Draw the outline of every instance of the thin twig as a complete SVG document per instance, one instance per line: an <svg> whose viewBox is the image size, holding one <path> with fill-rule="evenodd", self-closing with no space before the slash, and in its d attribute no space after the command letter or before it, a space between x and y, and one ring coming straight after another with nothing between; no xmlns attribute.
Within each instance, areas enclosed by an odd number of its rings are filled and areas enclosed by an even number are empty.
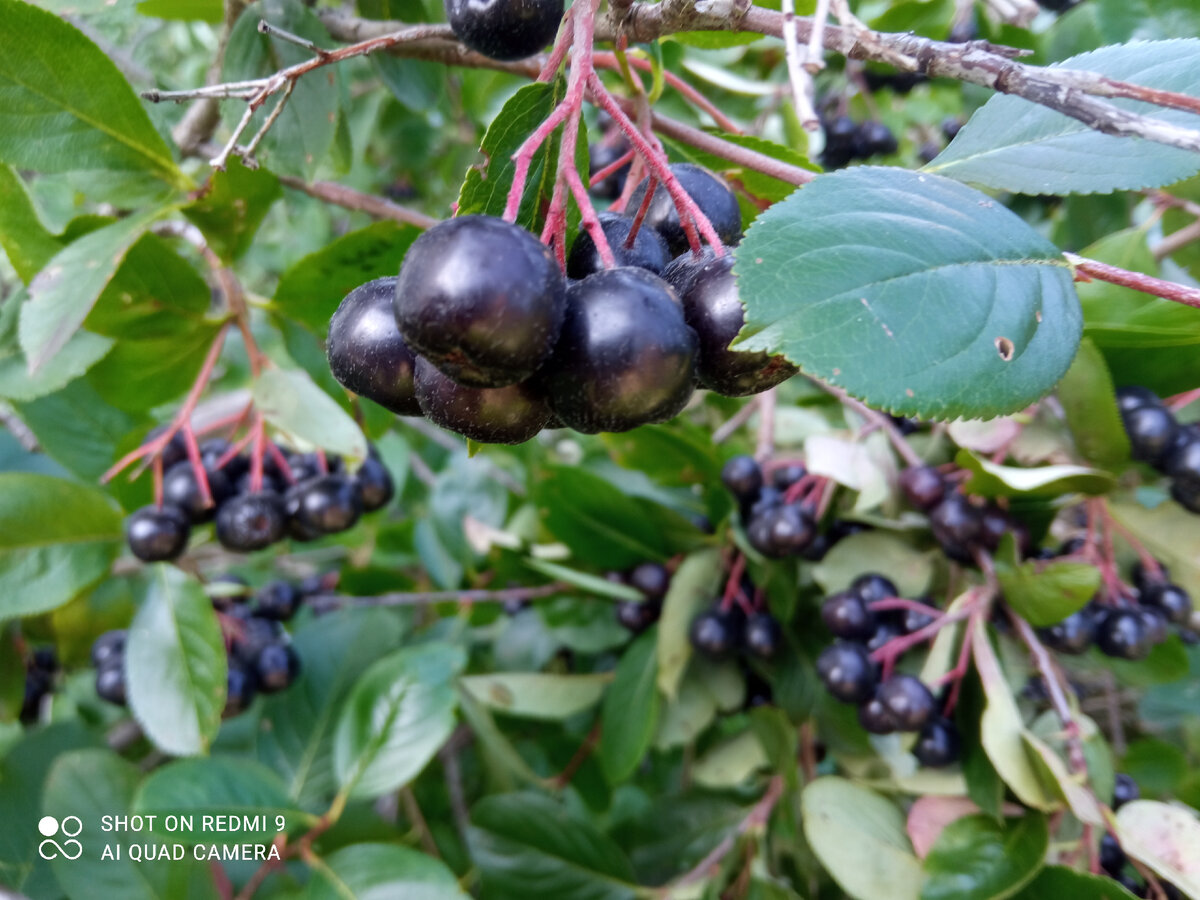
<svg viewBox="0 0 1200 900"><path fill-rule="evenodd" d="M1190 287L1083 257L1072 253L1063 253L1065 257L1075 269L1076 279L1086 281L1095 279L1115 284L1200 309L1200 289Z"/></svg>
<svg viewBox="0 0 1200 900"><path fill-rule="evenodd" d="M309 183L295 176L279 175L278 179L283 184L317 199L348 209L361 211L378 218L391 220L425 229L432 228L439 220L381 197L364 193L334 182L320 181Z"/></svg>

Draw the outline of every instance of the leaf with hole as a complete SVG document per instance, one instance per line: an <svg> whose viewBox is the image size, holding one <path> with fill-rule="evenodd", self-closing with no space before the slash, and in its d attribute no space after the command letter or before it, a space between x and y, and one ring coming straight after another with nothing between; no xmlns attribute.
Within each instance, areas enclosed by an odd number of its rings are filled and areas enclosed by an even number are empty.
<svg viewBox="0 0 1200 900"><path fill-rule="evenodd" d="M948 179L893 168L857 167L818 178L759 216L735 252L739 291L747 312L740 347L783 354L806 373L838 387L880 409L923 418L987 417L1018 411L1049 392L1070 365L1080 338L1082 321L1070 271L1056 248L1010 211L987 196Z"/></svg>

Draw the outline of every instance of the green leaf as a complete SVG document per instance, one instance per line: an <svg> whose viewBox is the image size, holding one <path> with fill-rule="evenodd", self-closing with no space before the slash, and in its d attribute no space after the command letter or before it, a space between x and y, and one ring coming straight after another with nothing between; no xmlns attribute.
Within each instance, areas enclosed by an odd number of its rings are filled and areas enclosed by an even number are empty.
<svg viewBox="0 0 1200 900"><path fill-rule="evenodd" d="M222 756L218 757L177 760L153 772L140 786L133 808L138 814L181 815L181 827L172 832L172 839L202 844L219 843L269 843L289 825L315 824L315 818L298 810L289 800L283 784L274 772L253 761ZM206 826L204 817L229 816L247 817L254 824L259 824L257 817L266 816L265 827L228 831ZM182 826L183 816L188 816L191 827Z"/></svg>
<svg viewBox="0 0 1200 900"><path fill-rule="evenodd" d="M203 21L213 24L220 24L223 17L223 0L140 0L137 6L137 12L143 16L160 18L166 20Z"/></svg>
<svg viewBox="0 0 1200 900"><path fill-rule="evenodd" d="M47 475L9 472L0 474L0 621L49 611L63 604L107 575L122 536L121 518L109 499L101 492L88 486Z"/></svg>
<svg viewBox="0 0 1200 900"><path fill-rule="evenodd" d="M1188 776L1190 770L1187 754L1177 745L1155 738L1142 738L1130 743L1121 762L1120 770L1133 778L1143 793L1151 798L1163 795L1176 794L1179 786Z"/></svg>
<svg viewBox="0 0 1200 900"><path fill-rule="evenodd" d="M607 579L534 557L524 561L528 567L542 574L564 582L594 595L611 599L638 602L644 601L644 595L636 589L624 584L607 580Z"/></svg>
<svg viewBox="0 0 1200 900"><path fill-rule="evenodd" d="M1084 873L1059 865L1044 866L1034 879L1014 896L1019 900L1132 900L1135 896L1110 877Z"/></svg>
<svg viewBox="0 0 1200 900"><path fill-rule="evenodd" d="M223 638L211 603L200 584L172 566L155 565L146 596L130 627L125 657L125 669L130 708L148 737L163 751L178 756L204 754L219 730L226 694L227 664Z"/></svg>
<svg viewBox="0 0 1200 900"><path fill-rule="evenodd" d="M637 896L630 865L618 847L586 820L571 815L564 806L540 794L516 793L486 797L474 805L468 840L473 862L481 870L486 896L494 900L559 900L564 897L585 900L632 900Z"/></svg>
<svg viewBox="0 0 1200 900"><path fill-rule="evenodd" d="M721 558L718 550L705 550L693 554L684 559L672 576L659 619L656 644L657 666L657 688L669 699L675 699L684 672L692 655L692 647L689 635L692 620L708 606L719 591L721 572Z"/></svg>
<svg viewBox="0 0 1200 900"><path fill-rule="evenodd" d="M57 355L55 366L42 366L35 374L31 374L20 346L17 332L22 308L28 301L24 290L18 289L0 307L0 396L16 402L28 402L60 390L73 380L85 373L112 351L114 340L83 330L76 331Z"/></svg>
<svg viewBox="0 0 1200 900"><path fill-rule="evenodd" d="M743 348L782 353L804 371L887 411L926 418L985 418L1022 409L1048 392L1066 371L1078 345L1082 323L1071 274L1055 247L995 200L947 179L892 168L858 167L820 177L760 215L736 251L740 296L747 309Z"/></svg>
<svg viewBox="0 0 1200 900"><path fill-rule="evenodd" d="M454 875L443 862L406 847L379 843L357 843L343 848L323 858L321 866L317 867L304 895L305 900L345 900L349 897L368 898L402 897L406 900L467 900L468 896L459 886Z"/></svg>
<svg viewBox="0 0 1200 900"><path fill-rule="evenodd" d="M366 440L356 422L302 370L270 368L262 372L252 386L252 393L256 407L268 422L294 441L320 448L358 460L365 460L367 452Z"/></svg>
<svg viewBox="0 0 1200 900"><path fill-rule="evenodd" d="M136 766L107 749L88 749L65 754L56 761L45 786L44 810L63 824L57 839L64 848L69 817L75 816L83 826L78 839L82 853L76 860L59 853L50 865L69 900L90 900L101 897L119 897L123 900L172 900L181 896L196 900L219 900L208 866L186 853L181 860L162 859L151 862L133 862L128 851L131 844L159 844L171 841L161 822L155 828L138 833L130 829L102 833L102 817L127 815L141 774ZM113 855L104 859L106 848Z"/></svg>
<svg viewBox="0 0 1200 900"><path fill-rule="evenodd" d="M459 681L460 686L476 700L495 711L522 718L561 720L585 711L598 703L612 677L607 674L565 675L545 673L517 672L462 677Z"/></svg>
<svg viewBox="0 0 1200 900"><path fill-rule="evenodd" d="M342 702L359 676L371 664L398 646L403 633L393 612L385 609L356 609L337 612L307 621L293 632L293 645L302 662L301 676L286 691L264 698L257 749L258 759L286 780L288 795L303 806L326 803L337 787L333 764L333 736Z"/></svg>
<svg viewBox="0 0 1200 900"><path fill-rule="evenodd" d="M1014 96L997 94L972 116L945 151L925 170L991 188L1033 194L1108 193L1112 191L1162 186L1186 178L1200 170L1200 158L1195 153L1146 140L1137 140L1101 134L1075 119ZM1052 67L1097 72L1115 79L1196 96L1200 91L1200 75L1194 63L1200 48L1200 40L1189 38L1105 47L1064 60ZM1113 105L1182 127L1194 127L1194 117L1185 111L1163 109L1136 101L1114 100Z"/></svg>
<svg viewBox="0 0 1200 900"><path fill-rule="evenodd" d="M353 797L374 797L405 785L420 773L454 730L456 697L452 679L466 662L461 648L443 644L429 644L401 650L375 663L361 677L342 706L334 739L334 767L343 790Z"/></svg>
<svg viewBox="0 0 1200 900"><path fill-rule="evenodd" d="M512 185L516 167L512 157L528 136L546 120L565 92L565 82L560 78L551 83L537 83L520 88L512 95L492 121L479 148L485 160L468 171L458 198L458 215L479 214L498 216L504 212L509 191ZM545 207L553 190L554 162L558 155L559 135L559 130L545 141L534 156L530 165L516 223L538 234L544 221ZM584 173L586 177L586 148L583 148Z"/></svg>
<svg viewBox="0 0 1200 900"><path fill-rule="evenodd" d="M338 76L334 67L318 76L298 79L289 101L263 141L257 155L274 171L311 179L329 154L336 132L339 91L336 80ZM229 37L222 76L222 81L239 81L267 77L287 67L312 59L309 50L257 31L258 20L265 20L278 27L320 45L329 44L329 35L315 15L300 0L263 0L247 8L238 19ZM250 123L246 135L254 134L279 101L281 92L262 105ZM244 108L229 106L234 122L243 115Z"/></svg>
<svg viewBox="0 0 1200 900"><path fill-rule="evenodd" d="M1018 496L1041 497L1056 497L1064 494L1077 493L1100 495L1107 493L1115 486L1115 478L1107 472L1087 467L1068 464L1059 464L1025 468L997 464L961 449L954 459L957 465L973 473L964 487L970 493L985 497Z"/></svg>
<svg viewBox="0 0 1200 900"><path fill-rule="evenodd" d="M223 260L230 261L242 255L248 249L259 226L273 204L283 193L277 178L267 169L248 169L240 159L231 159L224 171L218 171L213 174L206 193L200 198L182 208L181 212L203 232L210 246ZM165 5L175 6L179 0L159 0Z"/></svg>
<svg viewBox="0 0 1200 900"><path fill-rule="evenodd" d="M1185 807L1148 800L1137 800L1124 805L1117 812L1117 834L1123 848L1129 856L1149 866L1156 874L1172 883L1189 897L1200 896L1200 822L1195 811Z"/></svg>
<svg viewBox="0 0 1200 900"><path fill-rule="evenodd" d="M997 563L997 574L1005 601L1020 615L1036 627L1044 627L1059 622L1085 606L1098 591L1100 584L1100 573L1094 565L1052 561L1039 569L1032 561L1015 566Z"/></svg>
<svg viewBox="0 0 1200 900"><path fill-rule="evenodd" d="M1043 865L1049 844L1049 834L1045 818L1035 813L1029 813L1017 819L1008 819L1002 824L984 815L970 815L954 821L943 830L923 863L927 877L921 891L921 900L990 900L1009 897L1032 879Z"/></svg>
<svg viewBox="0 0 1200 900"><path fill-rule="evenodd" d="M752 731L743 731L712 747L697 760L692 770L692 775L698 785L712 790L731 789L742 786L757 772L767 767L769 760L757 735Z"/></svg>
<svg viewBox="0 0 1200 900"><path fill-rule="evenodd" d="M1129 458L1130 446L1116 404L1113 383L1102 353L1090 339L1085 336L1072 366L1059 384L1056 392L1078 450L1085 460L1100 467L1115 467Z"/></svg>
<svg viewBox="0 0 1200 900"><path fill-rule="evenodd" d="M64 347L82 324L130 249L149 225L163 214L164 210L151 210L137 213L91 232L68 245L54 256L29 285L29 298L21 309L19 325L20 344L26 355L31 373L35 374Z"/></svg>
<svg viewBox="0 0 1200 900"><path fill-rule="evenodd" d="M642 635L626 649L617 665L613 682L605 693L601 716L601 735L599 747L600 764L610 783L617 784L630 777L651 745L657 727L661 701L656 685L657 667L655 633L651 630Z"/></svg>
<svg viewBox="0 0 1200 900"><path fill-rule="evenodd" d="M0 160L17 168L49 173L94 169L147 172L177 187L187 188L189 181L177 168L166 145L116 65L81 32L57 16L18 0L0 0L0 18L6 25L0 36Z"/></svg>
<svg viewBox="0 0 1200 900"><path fill-rule="evenodd" d="M636 501L600 476L575 466L547 466L542 479L536 486L534 496L545 526L554 536L569 547L575 556L601 568L625 569L647 560L661 560L667 556L662 533L649 521Z"/></svg>
<svg viewBox="0 0 1200 900"><path fill-rule="evenodd" d="M886 571L903 596L920 596L928 589L933 575L933 563L929 554L918 550L895 535L880 531L868 531L854 534L836 543L813 569L813 578L827 594L843 590L858 576L871 572Z"/></svg>
<svg viewBox="0 0 1200 900"><path fill-rule="evenodd" d="M10 166L0 164L0 244L17 274L25 284L29 284L38 271L61 249L62 244L43 224L22 181Z"/></svg>
<svg viewBox="0 0 1200 900"><path fill-rule="evenodd" d="M408 248L420 233L416 227L391 222L378 222L364 228L345 234L322 249L301 259L282 274L273 301L282 314L304 324L318 335L325 335L329 320L346 294L363 283L379 277L396 276Z"/></svg>
<svg viewBox="0 0 1200 900"><path fill-rule="evenodd" d="M481 753L487 767L499 783L509 786L514 778L528 785L539 786L548 786L547 782L533 771L508 738L500 729L490 711L464 692L460 697L460 711L480 745Z"/></svg>
<svg viewBox="0 0 1200 900"><path fill-rule="evenodd" d="M923 878L921 864L913 854L905 829L904 815L894 804L868 789L836 776L824 776L809 784L800 796L805 837L820 861L843 890L856 900L918 900Z"/></svg>

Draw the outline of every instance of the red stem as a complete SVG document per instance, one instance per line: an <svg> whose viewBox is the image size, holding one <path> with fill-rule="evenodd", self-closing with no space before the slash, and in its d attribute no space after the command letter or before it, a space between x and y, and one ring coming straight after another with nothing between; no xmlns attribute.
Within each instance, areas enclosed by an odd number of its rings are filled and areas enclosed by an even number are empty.
<svg viewBox="0 0 1200 900"><path fill-rule="evenodd" d="M180 430L184 440L189 460L197 481L203 505L207 509L214 505L214 501L205 469L194 433L189 425L185 424Z"/></svg>
<svg viewBox="0 0 1200 900"><path fill-rule="evenodd" d="M267 451L275 462L281 473L289 484L294 484L296 480L294 475L283 453L275 443L271 441L266 441L265 446Z"/></svg>
<svg viewBox="0 0 1200 900"><path fill-rule="evenodd" d="M1173 412L1177 412L1200 399L1200 388L1196 388L1174 396L1168 399L1167 405Z"/></svg>
<svg viewBox="0 0 1200 900"><path fill-rule="evenodd" d="M663 71L664 81L688 101L708 114L722 130L735 134L743 134L742 130L708 99L690 84L669 71ZM602 68L619 70L620 66L614 53L596 53L595 64ZM636 56L628 55L627 60L631 67L643 71L653 71L652 62Z"/></svg>
<svg viewBox="0 0 1200 900"><path fill-rule="evenodd" d="M1076 280L1085 281L1096 279L1128 288L1200 309L1200 290L1144 274L1131 271L1066 252L1064 256L1074 269Z"/></svg>
<svg viewBox="0 0 1200 900"><path fill-rule="evenodd" d="M913 611L930 616L936 619L944 615L944 611L935 607L913 600L896 597L890 597L875 601L869 604L871 610L876 611L900 610Z"/></svg>
<svg viewBox="0 0 1200 900"><path fill-rule="evenodd" d="M593 187L618 171L625 166L630 164L636 152L631 149L620 157L614 162L598 171L589 177L589 187Z"/></svg>
<svg viewBox="0 0 1200 900"><path fill-rule="evenodd" d="M746 559L744 554L739 553L735 558L726 583L721 603L721 611L728 611L735 598L741 591L741 580L744 574L746 566Z"/></svg>

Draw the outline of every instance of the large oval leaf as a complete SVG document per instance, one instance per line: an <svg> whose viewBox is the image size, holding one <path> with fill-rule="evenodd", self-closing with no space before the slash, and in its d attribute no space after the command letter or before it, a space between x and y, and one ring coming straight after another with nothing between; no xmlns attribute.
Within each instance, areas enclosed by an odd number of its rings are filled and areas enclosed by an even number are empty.
<svg viewBox="0 0 1200 900"><path fill-rule="evenodd" d="M331 397L319 388L303 370L270 368L260 374L252 388L255 404L267 421L295 441L306 443L359 460L364 459L367 451L366 440L357 424Z"/></svg>
<svg viewBox="0 0 1200 900"><path fill-rule="evenodd" d="M1030 813L1017 819L1006 820L1003 825L984 814L966 816L948 825L942 832L924 862L927 878L921 892L921 900L990 900L1009 896L1034 877L1043 864L1049 843L1049 835L1045 817Z"/></svg>
<svg viewBox="0 0 1200 900"><path fill-rule="evenodd" d="M324 865L317 869L305 895L306 900L343 900L347 897L381 900L390 897L402 897L406 900L467 900L468 895L460 888L454 875L443 862L406 847L377 843L361 843L344 847L324 858Z"/></svg>
<svg viewBox="0 0 1200 900"><path fill-rule="evenodd" d="M131 710L147 735L162 751L179 756L204 753L219 729L226 694L227 660L221 633L211 602L199 584L174 567L159 564L154 569L146 596L130 628L125 658L126 680Z"/></svg>
<svg viewBox="0 0 1200 900"><path fill-rule="evenodd" d="M1048 392L1069 367L1081 335L1081 315L1070 272L1055 247L1008 210L986 196L947 179L891 168L858 167L818 178L760 216L736 252L740 295L747 309L744 347L782 353L806 372L883 409L924 418L987 417L1019 410Z"/></svg>
<svg viewBox="0 0 1200 900"><path fill-rule="evenodd" d="M1184 179L1200 170L1200 154L1154 142L1105 135L1090 129L1078 120L1011 95L995 95L968 121L949 146L926 170L967 182L1030 194L1108 193L1115 190L1161 186ZM1195 95L1200 94L1200 68L1195 64L1200 51L1200 40L1191 38L1105 47L1073 57L1059 64L1062 68L1091 71L1149 87ZM1195 128L1196 118L1186 111L1166 110L1136 101L1116 100L1114 105L1179 126Z"/></svg>

